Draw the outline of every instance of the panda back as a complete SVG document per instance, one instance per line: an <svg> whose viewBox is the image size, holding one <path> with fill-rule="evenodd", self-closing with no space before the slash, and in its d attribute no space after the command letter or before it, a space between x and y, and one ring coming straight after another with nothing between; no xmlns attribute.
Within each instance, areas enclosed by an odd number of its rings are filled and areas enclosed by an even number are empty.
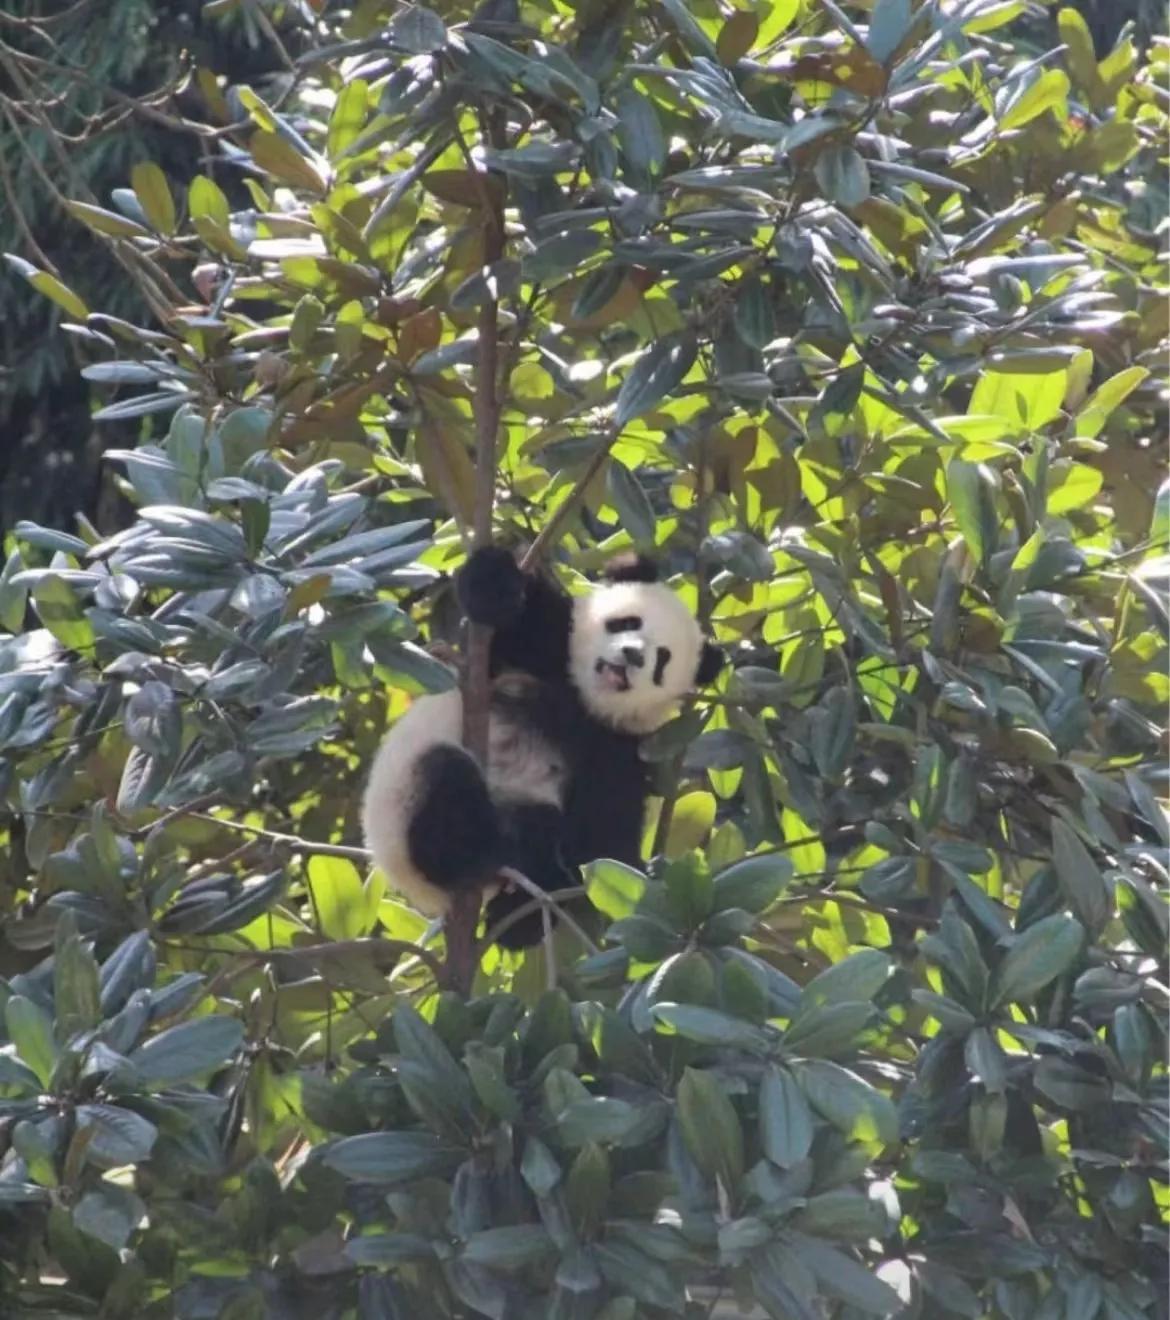
<svg viewBox="0 0 1170 1320"><path fill-rule="evenodd" d="M463 701L457 688L443 693L422 696L394 723L381 742L369 774L362 805L363 837L377 867L381 869L393 886L426 915L440 915L449 907L449 896L429 883L414 863L408 841L410 822L417 808L421 785L420 763L427 752L440 745L460 746Z"/></svg>

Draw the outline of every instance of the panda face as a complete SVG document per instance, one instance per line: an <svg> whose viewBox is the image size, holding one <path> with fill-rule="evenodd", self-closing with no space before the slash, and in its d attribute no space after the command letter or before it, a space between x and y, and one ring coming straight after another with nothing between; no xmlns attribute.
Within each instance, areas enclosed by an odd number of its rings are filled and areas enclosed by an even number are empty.
<svg viewBox="0 0 1170 1320"><path fill-rule="evenodd" d="M570 667L573 683L590 713L616 729L641 734L651 732L670 719L680 699L696 685L705 646L698 623L682 601L668 588L658 583L621 582L600 587L574 600L570 641Z"/></svg>

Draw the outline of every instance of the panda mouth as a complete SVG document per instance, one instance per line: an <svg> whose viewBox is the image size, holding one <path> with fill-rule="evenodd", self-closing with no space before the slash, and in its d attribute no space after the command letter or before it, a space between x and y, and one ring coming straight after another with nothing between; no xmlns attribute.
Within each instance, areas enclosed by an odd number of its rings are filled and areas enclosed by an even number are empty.
<svg viewBox="0 0 1170 1320"><path fill-rule="evenodd" d="M628 692L631 688L628 669L625 665L618 664L599 658L595 665L595 672L602 687L614 692Z"/></svg>

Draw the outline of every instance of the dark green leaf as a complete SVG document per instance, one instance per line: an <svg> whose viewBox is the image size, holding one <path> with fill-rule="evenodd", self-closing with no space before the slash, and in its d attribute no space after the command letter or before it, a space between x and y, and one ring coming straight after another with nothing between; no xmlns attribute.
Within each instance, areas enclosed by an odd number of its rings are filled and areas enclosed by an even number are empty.
<svg viewBox="0 0 1170 1320"><path fill-rule="evenodd" d="M450 1176L466 1157L466 1152L425 1131L395 1131L369 1133L341 1139L327 1149L322 1158L330 1168L352 1180L392 1186L422 1178Z"/></svg>
<svg viewBox="0 0 1170 1320"><path fill-rule="evenodd" d="M724 1089L712 1073L686 1068L679 1084L677 1101L679 1122L688 1151L698 1167L710 1178L719 1177L729 1193L736 1189L743 1171L743 1133L738 1116Z"/></svg>
<svg viewBox="0 0 1170 1320"><path fill-rule="evenodd" d="M651 409L680 385L695 361L697 354L697 340L691 332L680 332L656 341L638 359L623 382L616 403L614 425L620 428Z"/></svg>
<svg viewBox="0 0 1170 1320"><path fill-rule="evenodd" d="M990 1007L999 1008L1016 1001L1028 1001L1055 978L1068 970L1080 953L1084 944L1085 932L1074 918L1062 913L1041 920L1017 936L996 970L990 994Z"/></svg>
<svg viewBox="0 0 1170 1320"><path fill-rule="evenodd" d="M1075 831L1061 817L1054 817L1052 824L1053 852L1053 864L1070 905L1091 939L1098 935L1112 915L1113 904L1106 882L1093 858Z"/></svg>
<svg viewBox="0 0 1170 1320"><path fill-rule="evenodd" d="M231 1058L243 1041L244 1027L239 1020L225 1016L207 1016L174 1026L151 1038L128 1057L139 1079L150 1085L166 1085L200 1076L221 1066Z"/></svg>
<svg viewBox="0 0 1170 1320"><path fill-rule="evenodd" d="M807 1157L813 1138L813 1118L804 1094L790 1072L773 1064L764 1072L759 1094L760 1145L768 1159L784 1168L789 1168Z"/></svg>

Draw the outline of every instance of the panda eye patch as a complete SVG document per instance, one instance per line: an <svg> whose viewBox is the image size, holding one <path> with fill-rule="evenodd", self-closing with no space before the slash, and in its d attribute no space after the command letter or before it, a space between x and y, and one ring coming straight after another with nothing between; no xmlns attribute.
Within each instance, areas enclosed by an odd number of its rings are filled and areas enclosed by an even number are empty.
<svg viewBox="0 0 1170 1320"><path fill-rule="evenodd" d="M637 631L642 628L642 619L638 616L622 616L606 620L605 627L607 632L613 634Z"/></svg>
<svg viewBox="0 0 1170 1320"><path fill-rule="evenodd" d="M658 647L657 654L653 675L653 683L658 686L662 685L666 669L672 657L671 649L664 647Z"/></svg>

